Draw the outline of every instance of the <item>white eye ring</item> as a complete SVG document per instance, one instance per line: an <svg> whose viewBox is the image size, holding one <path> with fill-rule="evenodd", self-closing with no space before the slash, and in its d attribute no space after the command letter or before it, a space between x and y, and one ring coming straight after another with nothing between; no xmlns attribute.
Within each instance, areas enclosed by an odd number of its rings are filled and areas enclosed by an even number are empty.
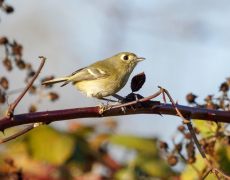
<svg viewBox="0 0 230 180"><path fill-rule="evenodd" d="M122 58L122 60L126 60L124 61L129 60L129 55L123 55Z"/></svg>

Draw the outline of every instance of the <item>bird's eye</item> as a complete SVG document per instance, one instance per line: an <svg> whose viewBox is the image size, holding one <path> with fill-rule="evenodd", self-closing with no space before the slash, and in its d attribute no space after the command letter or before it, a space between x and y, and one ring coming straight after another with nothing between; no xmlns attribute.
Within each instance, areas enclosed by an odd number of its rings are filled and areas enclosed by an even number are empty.
<svg viewBox="0 0 230 180"><path fill-rule="evenodd" d="M128 60L129 58L129 56L128 55L124 55L123 58L123 60Z"/></svg>

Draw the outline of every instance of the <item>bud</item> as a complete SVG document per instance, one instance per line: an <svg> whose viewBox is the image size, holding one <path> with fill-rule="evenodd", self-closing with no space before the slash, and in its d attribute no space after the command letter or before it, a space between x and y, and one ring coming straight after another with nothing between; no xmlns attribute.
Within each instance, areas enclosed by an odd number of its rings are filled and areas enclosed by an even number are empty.
<svg viewBox="0 0 230 180"><path fill-rule="evenodd" d="M17 60L16 63L17 67L22 70L25 69L26 65L24 61L20 59L21 60Z"/></svg>
<svg viewBox="0 0 230 180"><path fill-rule="evenodd" d="M175 145L175 150L176 148L177 152L181 152L182 148L182 143L179 143Z"/></svg>
<svg viewBox="0 0 230 180"><path fill-rule="evenodd" d="M59 95L58 94L54 92L50 92L49 95L50 100L52 101L56 101L59 97Z"/></svg>
<svg viewBox="0 0 230 180"><path fill-rule="evenodd" d="M33 104L31 106L30 104L29 111L31 113L38 111L37 110L37 106Z"/></svg>
<svg viewBox="0 0 230 180"><path fill-rule="evenodd" d="M183 125L179 125L181 126L178 126L177 130L181 132L184 132L185 128Z"/></svg>
<svg viewBox="0 0 230 180"><path fill-rule="evenodd" d="M4 45L8 43L8 41L7 37L0 37L0 45Z"/></svg>
<svg viewBox="0 0 230 180"><path fill-rule="evenodd" d="M186 139L191 139L192 137L190 133L185 133L184 136Z"/></svg>
<svg viewBox="0 0 230 180"><path fill-rule="evenodd" d="M190 165L191 164L195 163L196 159L195 156L193 157L189 157L187 161Z"/></svg>
<svg viewBox="0 0 230 180"><path fill-rule="evenodd" d="M35 71L34 71L31 69L30 69L27 74L28 79L29 78L34 76L35 75Z"/></svg>
<svg viewBox="0 0 230 180"><path fill-rule="evenodd" d="M167 150L168 148L168 144L166 142L162 141L159 142L160 149L162 149Z"/></svg>
<svg viewBox="0 0 230 180"><path fill-rule="evenodd" d="M14 41L12 45L11 43L12 51L13 55L22 56L22 51L23 47L15 41Z"/></svg>
<svg viewBox="0 0 230 180"><path fill-rule="evenodd" d="M197 97L197 96L192 93L190 93L186 95L186 99L189 104L197 103L195 101Z"/></svg>
<svg viewBox="0 0 230 180"><path fill-rule="evenodd" d="M10 59L6 57L3 61L3 65L6 69L7 71L11 71L13 67L12 68L12 63Z"/></svg>
<svg viewBox="0 0 230 180"><path fill-rule="evenodd" d="M219 91L221 91L225 93L226 92L229 90L229 87L227 82L223 82L220 86Z"/></svg>
<svg viewBox="0 0 230 180"><path fill-rule="evenodd" d="M141 73L140 73L134 76L131 81L131 88L132 92L136 92L136 91L140 90L144 83L145 83L146 77L144 72L143 72Z"/></svg>
<svg viewBox="0 0 230 180"><path fill-rule="evenodd" d="M213 95L208 95L204 100L207 102L212 102L213 98Z"/></svg>
<svg viewBox="0 0 230 180"><path fill-rule="evenodd" d="M5 78L7 77L1 77L0 80L0 84L3 89L7 90L9 87L9 83L7 79Z"/></svg>
<svg viewBox="0 0 230 180"><path fill-rule="evenodd" d="M178 160L177 156L176 156L172 154L168 156L167 161L170 166L173 166L177 164Z"/></svg>
<svg viewBox="0 0 230 180"><path fill-rule="evenodd" d="M32 85L29 90L29 93L34 94L36 93L36 88L37 90L36 86Z"/></svg>
<svg viewBox="0 0 230 180"><path fill-rule="evenodd" d="M194 127L194 130L197 135L200 134L200 130L196 127Z"/></svg>
<svg viewBox="0 0 230 180"><path fill-rule="evenodd" d="M13 11L14 13L14 8L12 6L6 5L4 7L5 12L8 14L12 13Z"/></svg>
<svg viewBox="0 0 230 180"><path fill-rule="evenodd" d="M6 101L6 96L4 92L3 91L2 92L0 88L0 104L4 104Z"/></svg>

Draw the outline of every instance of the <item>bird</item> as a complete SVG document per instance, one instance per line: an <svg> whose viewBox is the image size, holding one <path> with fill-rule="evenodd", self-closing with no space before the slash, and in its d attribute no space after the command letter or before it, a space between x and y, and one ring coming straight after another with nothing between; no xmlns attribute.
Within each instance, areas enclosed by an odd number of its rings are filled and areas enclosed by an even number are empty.
<svg viewBox="0 0 230 180"><path fill-rule="evenodd" d="M57 83L64 83L60 86L62 87L70 83L72 83L79 91L84 93L87 97L91 97L99 99L107 99L104 97L111 96L117 97L116 93L124 87L128 80L132 72L138 63L144 60L146 58L139 57L135 54L131 52L121 52L111 57L96 62L86 67L77 70L68 76L57 78L43 82L42 81L42 85L51 85Z"/></svg>

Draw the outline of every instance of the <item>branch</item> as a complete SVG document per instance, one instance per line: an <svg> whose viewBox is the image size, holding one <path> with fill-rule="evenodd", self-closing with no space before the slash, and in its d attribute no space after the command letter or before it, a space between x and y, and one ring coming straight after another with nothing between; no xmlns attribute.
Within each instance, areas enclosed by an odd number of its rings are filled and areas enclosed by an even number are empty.
<svg viewBox="0 0 230 180"><path fill-rule="evenodd" d="M42 56L40 56L41 62L39 67L37 71L25 88L23 91L14 102L9 105L6 115L6 117L8 120L9 121L14 120L14 111L16 107L24 96L28 91L31 87L36 79L40 73L45 63L46 58ZM30 125L24 129L8 137L1 140L0 139L0 144L7 142L20 136L26 133L31 130L35 127L36 127L38 123L34 123L33 125ZM1 131L4 132L4 130Z"/></svg>
<svg viewBox="0 0 230 180"><path fill-rule="evenodd" d="M24 129L8 137L1 140L0 139L0 144L7 142L16 138L28 132L34 128L34 127L33 123L32 125L30 125Z"/></svg>
<svg viewBox="0 0 230 180"><path fill-rule="evenodd" d="M7 116L11 118L13 116L14 112L15 109L18 104L27 92L31 87L36 79L40 73L40 72L43 67L45 63L46 58L44 57L38 57L42 60L40 65L37 71L31 80L27 85L23 91L13 103L11 103L9 107L7 112Z"/></svg>
<svg viewBox="0 0 230 180"><path fill-rule="evenodd" d="M161 114L178 116L178 115L173 105L171 104L160 103L155 101L146 101L144 106L138 106L134 108L128 108L128 106L124 112L121 108L112 108L102 112L101 107L97 106L93 107L89 107L69 109L49 111L38 112L32 113L19 114L13 116L13 120L9 121L9 117L4 117L0 119L0 131L3 131L8 128L20 125L39 122L45 123L49 123L57 121L73 119L79 118L100 117L116 116L138 114ZM230 123L230 112L217 110L213 110L201 108L185 106L180 105L176 105L177 108L181 113L184 117L189 117L192 119L197 119L209 121Z"/></svg>

